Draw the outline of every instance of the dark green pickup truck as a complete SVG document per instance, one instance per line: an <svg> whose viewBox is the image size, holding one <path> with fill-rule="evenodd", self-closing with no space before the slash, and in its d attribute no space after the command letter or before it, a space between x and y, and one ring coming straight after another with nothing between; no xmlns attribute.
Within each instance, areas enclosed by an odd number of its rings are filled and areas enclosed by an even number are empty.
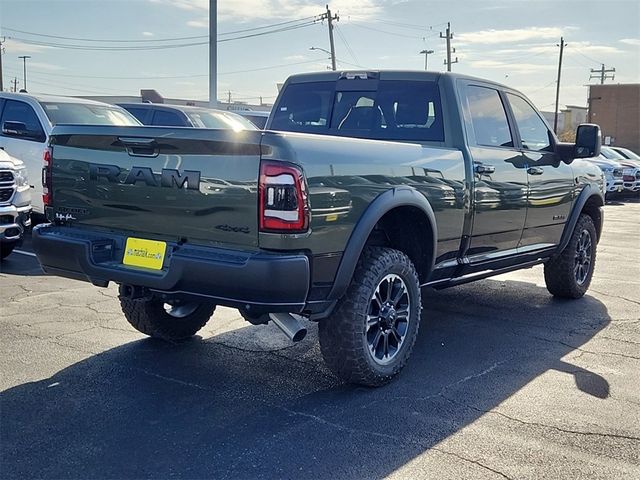
<svg viewBox="0 0 640 480"><path fill-rule="evenodd" d="M559 297L580 298L590 285L603 218L603 177L598 169L576 159L598 155L601 133L596 125L580 125L575 144L560 143L531 103L519 92L491 82L453 74L386 72L332 72L292 76L285 84L264 132L151 127L57 126L53 133L43 172L45 210L51 223L34 229L33 244L42 267L48 273L88 281L100 287L117 282L124 316L140 332L173 341L194 335L210 318L216 305L236 307L254 325L273 321L294 341L305 335L300 316L319 322L320 349L331 370L347 381L368 385L382 385L403 369L415 341L421 316L421 286L443 288L542 263L549 292Z"/></svg>

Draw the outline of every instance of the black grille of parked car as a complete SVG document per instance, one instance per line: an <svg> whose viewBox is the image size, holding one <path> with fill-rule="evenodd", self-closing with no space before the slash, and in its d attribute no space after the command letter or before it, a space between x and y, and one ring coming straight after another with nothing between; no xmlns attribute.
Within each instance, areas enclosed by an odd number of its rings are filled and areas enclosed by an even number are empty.
<svg viewBox="0 0 640 480"><path fill-rule="evenodd" d="M640 170L637 170L635 174L635 178L638 180L640 180Z"/></svg>
<svg viewBox="0 0 640 480"><path fill-rule="evenodd" d="M8 202L10 200L12 196L14 191L13 187L9 188L0 188L0 203Z"/></svg>
<svg viewBox="0 0 640 480"><path fill-rule="evenodd" d="M13 182L14 180L14 176L12 172L8 171L0 171L0 182Z"/></svg>
<svg viewBox="0 0 640 480"><path fill-rule="evenodd" d="M623 169L621 168L615 168L613 171L613 176L616 177L622 177L623 175Z"/></svg>

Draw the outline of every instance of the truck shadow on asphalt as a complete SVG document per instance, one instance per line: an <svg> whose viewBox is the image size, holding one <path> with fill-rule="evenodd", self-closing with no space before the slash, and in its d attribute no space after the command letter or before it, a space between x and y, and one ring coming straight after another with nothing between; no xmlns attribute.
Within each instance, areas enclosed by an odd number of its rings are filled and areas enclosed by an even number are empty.
<svg viewBox="0 0 640 480"><path fill-rule="evenodd" d="M604 304L589 296L577 301L554 300L545 289L526 282L487 280L439 292L425 292L425 312L420 334L409 365L395 382L376 390L339 384L323 365L313 329L308 340L281 350L249 351L235 340L245 331L253 336L258 326L172 346L151 340L134 341L89 357L44 380L13 387L1 393L3 478L14 478L383 478L432 447L456 462L473 462L472 468L486 468L475 459L482 454L469 450L467 458L448 452L438 444L484 415L496 416L497 421L511 421L491 411L545 372L561 372L554 382L566 398L608 397L609 385L603 377L572 364L567 354L579 355L580 347L611 321ZM537 428L514 421L511 429Z"/></svg>

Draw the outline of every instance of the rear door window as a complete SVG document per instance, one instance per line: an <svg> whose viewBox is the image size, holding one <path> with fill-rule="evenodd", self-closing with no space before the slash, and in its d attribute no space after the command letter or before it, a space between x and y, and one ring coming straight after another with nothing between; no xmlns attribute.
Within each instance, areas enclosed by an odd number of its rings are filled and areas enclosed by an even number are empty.
<svg viewBox="0 0 640 480"><path fill-rule="evenodd" d="M377 83L377 89L359 90L357 88L341 89L340 85L350 86L349 81L338 82L338 90L335 82L320 82L289 85L274 112L271 129L358 137L384 140L427 141L444 142L444 125L438 85L431 81L402 81L382 80ZM366 86L366 82L360 85Z"/></svg>
<svg viewBox="0 0 640 480"><path fill-rule="evenodd" d="M32 133L35 138L25 138L25 140L44 142L46 138L43 128L33 108L25 102L12 100L6 100L4 108L2 112L2 117L0 122L3 126L5 122L18 122L23 123L28 131Z"/></svg>
<svg viewBox="0 0 640 480"><path fill-rule="evenodd" d="M481 146L498 147L513 147L514 145L507 118L504 106L497 90L491 88L475 86L467 86L465 90L472 125L475 136L476 144Z"/></svg>

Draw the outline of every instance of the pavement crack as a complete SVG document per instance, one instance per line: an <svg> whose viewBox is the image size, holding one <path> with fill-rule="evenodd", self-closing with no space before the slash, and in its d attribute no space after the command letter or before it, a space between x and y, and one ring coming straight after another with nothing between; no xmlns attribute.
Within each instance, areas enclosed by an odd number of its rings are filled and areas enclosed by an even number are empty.
<svg viewBox="0 0 640 480"><path fill-rule="evenodd" d="M624 296L617 295L595 290L592 287L589 291L597 293L604 296L621 299L628 302L633 303L637 305L640 305L640 301L633 300L628 298Z"/></svg>
<svg viewBox="0 0 640 480"><path fill-rule="evenodd" d="M272 405L272 407L282 410L291 415L307 418L313 421L329 427L334 428L340 431L356 434L361 434L381 438L395 442L408 444L417 446L421 448L425 448L424 442L420 442L415 440L365 429L354 428L330 421L322 417L308 413L290 409L283 406ZM478 460L468 458L438 446L425 447L430 448L443 454L456 457L456 458L465 462L470 463L492 472L506 479L511 480L507 475L482 463Z"/></svg>
<svg viewBox="0 0 640 480"><path fill-rule="evenodd" d="M640 437L629 435L625 435L606 432L592 432L588 431L574 430L538 422L530 422L517 418L496 410L486 410L454 399L443 394L442 397L446 400L456 405L473 410L480 413L497 415L507 419L524 425L533 426L540 428L545 428L555 430L564 433L575 435L592 436L621 439L633 441L640 441Z"/></svg>
<svg viewBox="0 0 640 480"><path fill-rule="evenodd" d="M450 451L444 449L438 446L433 446L432 449L441 453L447 455L453 456L465 462L471 463L476 465L482 468L490 471L496 474L505 479L512 480L512 477L508 476L502 472L488 466L484 464L477 460L471 459Z"/></svg>

